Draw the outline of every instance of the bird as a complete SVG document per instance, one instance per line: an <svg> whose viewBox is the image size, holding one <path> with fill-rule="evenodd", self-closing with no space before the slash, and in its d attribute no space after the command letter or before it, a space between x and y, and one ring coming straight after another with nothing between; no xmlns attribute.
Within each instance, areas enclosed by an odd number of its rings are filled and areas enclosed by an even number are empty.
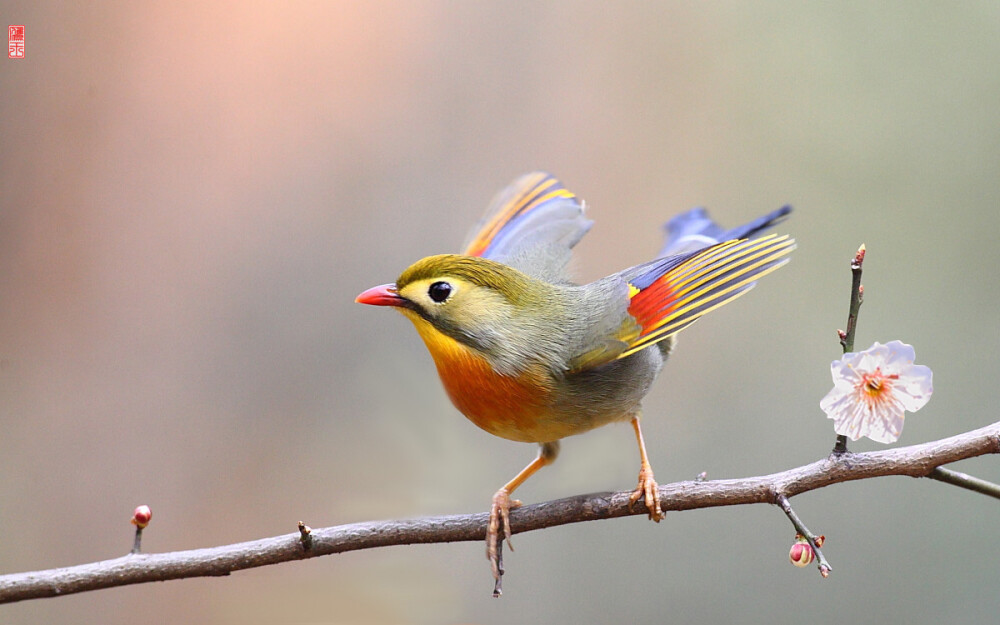
<svg viewBox="0 0 1000 625"><path fill-rule="evenodd" d="M583 202L553 175L539 170L519 177L497 195L467 237L461 253L433 255L414 262L392 283L373 287L356 296L357 303L394 308L410 319L431 355L448 396L455 407L479 428L506 440L539 444L537 457L493 495L485 548L499 590L501 540L511 540L509 510L522 504L510 495L527 479L557 458L561 439L614 422L631 422L641 460L638 484L628 500L631 508L641 499L651 520L659 522L664 516L641 428L641 403L674 347L676 335L706 314L748 292L760 278L785 264L796 243L787 235L752 236L782 221L792 210L787 205L734 229L723 229L699 206L669 220L664 245L654 259L581 286L571 280L567 265L573 248L592 227Z"/></svg>

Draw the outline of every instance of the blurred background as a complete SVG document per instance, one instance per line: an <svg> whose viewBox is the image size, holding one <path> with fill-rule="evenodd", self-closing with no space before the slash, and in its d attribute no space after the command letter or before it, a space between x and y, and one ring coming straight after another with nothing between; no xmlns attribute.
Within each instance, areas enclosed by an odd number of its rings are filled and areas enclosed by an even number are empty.
<svg viewBox="0 0 1000 625"><path fill-rule="evenodd" d="M869 247L858 346L903 339L935 373L935 399L907 421L900 445L935 440L998 420L986 387L997 380L1000 199L1000 6L993 2L943 3L585 3L250 3L2 2L3 23L26 25L26 58L0 64L0 573L117 558L132 546L131 509L148 503L155 514L143 548L156 552L212 546L291 532L300 519L316 527L368 520L486 511L491 494L534 456L535 448L482 433L450 406L420 339L402 316L353 303L354 296L428 254L455 251L494 193L526 170L547 168L587 202L596 226L576 250L576 274L588 281L650 258L661 243L660 225L676 212L702 204L729 227L790 202L797 210L780 228L800 242L792 262L746 297L687 331L646 404L645 432L659 481L750 476L783 470L826 456L835 436L818 403L831 386L829 363L840 351L835 332L846 321L852 255L862 241ZM837 485L792 500L807 525L826 536L831 578L787 563L794 532L780 509L763 506L672 513L658 526L640 517L556 528L515 537L502 599L496 602L481 543L400 547L334 556L205 579L135 586L1 607L1 622L476 623L843 622L981 623L997 614L997 502L935 482L898 477ZM631 428L623 424L565 440L561 457L517 492L527 502L634 487L638 461ZM956 467L998 481L996 457L959 463ZM864 440L851 450L880 448Z"/></svg>

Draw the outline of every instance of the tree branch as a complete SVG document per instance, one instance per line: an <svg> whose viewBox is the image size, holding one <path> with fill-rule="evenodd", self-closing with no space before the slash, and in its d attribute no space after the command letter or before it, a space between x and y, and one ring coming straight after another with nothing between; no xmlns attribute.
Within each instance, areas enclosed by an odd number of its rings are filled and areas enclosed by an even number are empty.
<svg viewBox="0 0 1000 625"><path fill-rule="evenodd" d="M944 467L936 467L927 477L989 496L1000 499L1000 485L963 473L943 468Z"/></svg>
<svg viewBox="0 0 1000 625"><path fill-rule="evenodd" d="M227 575L234 571L348 551L407 544L484 540L489 514L481 513L394 521L365 522L301 532L218 547L157 554L131 554L116 559L63 568L0 576L0 603L57 596L125 585L185 578ZM1000 453L1000 422L976 430L929 443L879 451L834 455L804 466L765 476L736 479L679 482L660 486L659 491L663 509L676 511L721 506L763 503L777 504L780 496L789 497L837 483L893 475L940 478L933 472L941 465L989 453ZM513 534L576 522L647 514L646 510L629 511L629 492L588 494L520 507L510 512Z"/></svg>

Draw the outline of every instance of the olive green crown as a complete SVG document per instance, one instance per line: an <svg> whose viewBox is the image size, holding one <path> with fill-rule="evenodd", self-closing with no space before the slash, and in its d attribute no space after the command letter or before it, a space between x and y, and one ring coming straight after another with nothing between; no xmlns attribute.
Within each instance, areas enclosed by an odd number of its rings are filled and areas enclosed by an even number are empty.
<svg viewBox="0 0 1000 625"><path fill-rule="evenodd" d="M531 288L540 284L519 271L502 263L477 257L449 254L443 254L428 257L416 262L404 271L396 281L396 287L401 290L409 284L423 279L455 277L479 286L492 289L502 294L507 300L516 305L525 304L538 297L544 289Z"/></svg>

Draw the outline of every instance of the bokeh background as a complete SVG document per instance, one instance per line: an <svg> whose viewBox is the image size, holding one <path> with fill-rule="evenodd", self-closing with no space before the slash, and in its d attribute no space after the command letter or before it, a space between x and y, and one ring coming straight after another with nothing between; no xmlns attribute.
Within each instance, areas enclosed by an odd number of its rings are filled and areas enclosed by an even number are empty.
<svg viewBox="0 0 1000 625"><path fill-rule="evenodd" d="M115 2L92 3L2 2L3 24L26 24L26 59L0 63L0 573L114 558L130 549L132 507L147 502L155 513L143 546L155 552L210 546L291 532L300 518L316 527L366 520L484 511L494 490L532 458L535 449L481 433L450 406L417 334L401 316L352 303L354 296L428 254L455 250L494 193L523 171L546 168L587 201L597 225L577 248L576 275L587 281L647 259L660 245L659 225L675 212L703 204L729 226L791 202L797 211L781 228L800 241L792 262L749 295L688 330L646 405L646 434L659 481L760 475L804 464L828 454L835 435L817 403L827 390L848 303L849 259L862 241L869 247L858 345L902 338L935 373L935 399L908 421L900 444L924 443L997 420L1000 193L1000 5L994 2L940 3L413 3ZM799 514L827 539L832 577L788 565L793 530L778 508L761 506L674 513L657 526L639 517L517 535L502 600L496 602L480 543L377 549L204 579L129 587L1 607L3 623L558 623L989 622L998 611L997 502L934 482L889 478L835 486L794 498ZM634 486L638 462L630 428L618 425L566 440L559 461L518 491L525 502ZM957 465L989 479L1000 479L996 457Z"/></svg>

